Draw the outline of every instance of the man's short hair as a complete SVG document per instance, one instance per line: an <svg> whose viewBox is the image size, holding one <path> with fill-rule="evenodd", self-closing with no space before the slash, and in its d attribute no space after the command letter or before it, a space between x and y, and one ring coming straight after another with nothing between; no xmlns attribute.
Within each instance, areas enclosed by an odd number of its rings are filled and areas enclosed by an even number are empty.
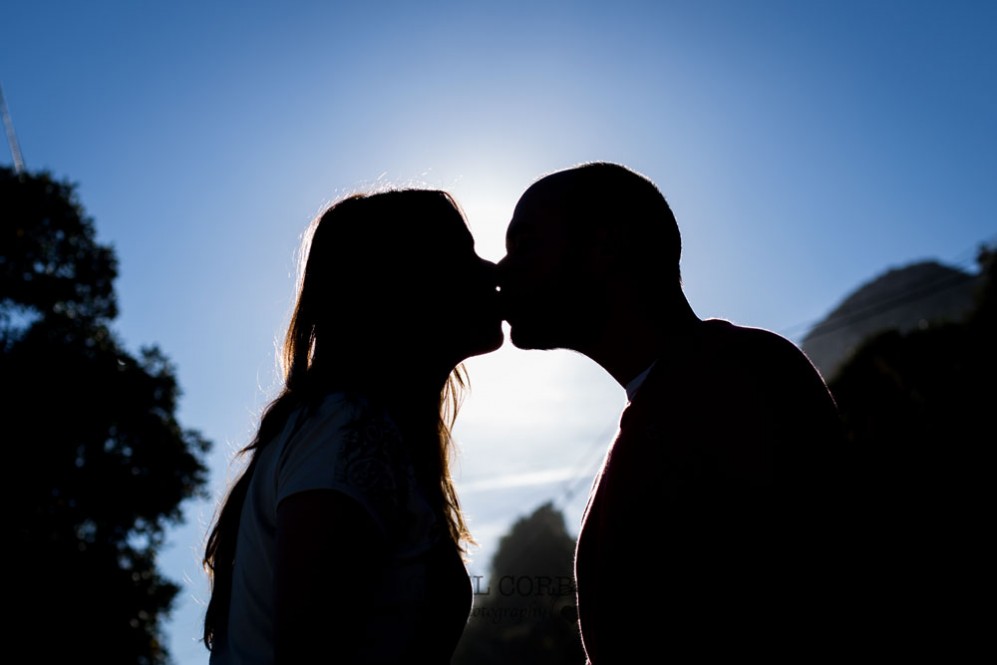
<svg viewBox="0 0 997 665"><path fill-rule="evenodd" d="M680 268L681 238L677 223L670 207L660 190L646 177L621 165L605 162L591 162L547 176L539 181L547 192L554 196L570 227L576 225L583 231L594 231L601 228L611 230L620 239L622 255L651 293L674 289L681 286Z"/></svg>

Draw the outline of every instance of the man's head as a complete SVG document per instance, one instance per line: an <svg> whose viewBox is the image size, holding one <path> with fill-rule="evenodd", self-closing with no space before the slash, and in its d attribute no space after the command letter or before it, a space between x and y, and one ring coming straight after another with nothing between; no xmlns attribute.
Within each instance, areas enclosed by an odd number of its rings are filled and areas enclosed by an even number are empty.
<svg viewBox="0 0 997 665"><path fill-rule="evenodd" d="M506 319L511 325L511 339L517 347L531 349L568 348L580 350L608 321L614 298L624 289L651 315L672 293L680 292L679 260L681 245L678 228L668 204L656 186L646 178L620 165L599 162L557 172L534 183L520 198L507 232L507 256L500 262L500 279Z"/></svg>

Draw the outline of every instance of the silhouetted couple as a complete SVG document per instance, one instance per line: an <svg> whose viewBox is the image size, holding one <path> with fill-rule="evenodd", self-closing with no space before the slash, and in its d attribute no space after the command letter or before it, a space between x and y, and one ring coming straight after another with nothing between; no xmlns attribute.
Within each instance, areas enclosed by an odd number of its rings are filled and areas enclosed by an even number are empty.
<svg viewBox="0 0 997 665"><path fill-rule="evenodd" d="M267 409L247 453L252 458L221 508L204 557L214 582L204 630L214 663L331 662L364 663L448 663L470 612L471 586L460 556L470 539L449 472L450 428L463 359L494 350L502 344L501 320L510 322L512 342L521 349L574 349L600 364L626 390L629 402L586 507L576 553L579 622L586 655L593 665L693 656L771 657L805 644L795 655L823 653L819 645L846 629L834 599L840 592L839 501L842 497L841 438L835 406L819 374L795 346L773 333L697 318L682 292L679 270L680 234L667 202L651 181L619 165L596 162L541 178L521 196L507 233L507 256L496 266L478 257L465 222L454 201L443 192L407 190L350 197L331 206L314 224L296 304L284 345L284 388Z"/></svg>

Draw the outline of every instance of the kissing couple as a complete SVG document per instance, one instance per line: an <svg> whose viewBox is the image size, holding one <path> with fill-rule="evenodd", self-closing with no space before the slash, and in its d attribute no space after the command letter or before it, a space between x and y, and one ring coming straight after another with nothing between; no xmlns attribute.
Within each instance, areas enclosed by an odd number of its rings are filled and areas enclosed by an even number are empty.
<svg viewBox="0 0 997 665"><path fill-rule="evenodd" d="M473 593L462 555L472 541L450 473L452 417L464 359L499 349L506 320L513 345L522 349L572 349L598 363L626 392L628 403L591 492L579 533L575 562L579 628L590 665L642 661L666 655L725 656L770 655L791 645L820 643L844 628L832 608L848 566L842 566L843 437L834 401L820 375L796 345L771 332L698 317L684 295L680 271L681 233L667 201L653 181L622 165L596 161L537 179L519 199L507 231L507 255L496 265L479 257L459 205L443 191L409 189L348 196L329 207L308 230L303 271L282 351L283 388L263 413L255 437L242 452L250 461L221 504L207 542L204 563L213 583L203 631L213 665L292 663L449 663L469 616ZM635 579L637 569L655 570L653 593Z"/></svg>

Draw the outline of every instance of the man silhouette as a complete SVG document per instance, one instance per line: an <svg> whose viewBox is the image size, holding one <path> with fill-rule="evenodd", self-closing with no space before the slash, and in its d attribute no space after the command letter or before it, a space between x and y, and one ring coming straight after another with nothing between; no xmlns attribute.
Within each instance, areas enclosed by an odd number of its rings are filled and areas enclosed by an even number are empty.
<svg viewBox="0 0 997 665"><path fill-rule="evenodd" d="M574 349L598 363L626 390L629 402L589 498L577 544L575 565L580 630L589 663L599 665L678 655L813 653L843 628L836 617L836 585L841 576L839 503L842 499L841 434L835 405L820 375L794 344L771 332L697 317L683 293L679 270L680 234L669 205L652 181L624 167L608 163L591 163L543 177L520 198L507 232L507 255L499 264L501 293L514 345L524 349Z"/></svg>

